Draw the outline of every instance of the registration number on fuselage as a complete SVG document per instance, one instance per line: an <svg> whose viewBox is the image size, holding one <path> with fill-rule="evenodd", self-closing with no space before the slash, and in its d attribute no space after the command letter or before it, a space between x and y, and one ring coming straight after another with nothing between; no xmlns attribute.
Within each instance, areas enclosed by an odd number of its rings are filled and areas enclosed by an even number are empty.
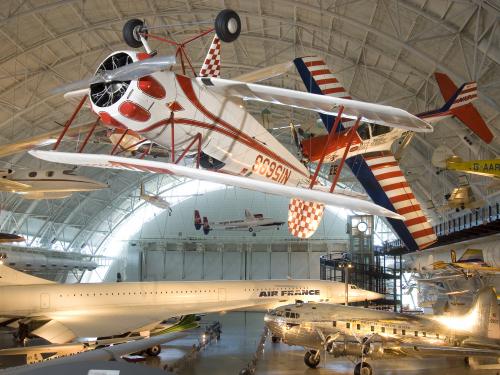
<svg viewBox="0 0 500 375"><path fill-rule="evenodd" d="M291 170L276 162L270 159L259 154L256 158L254 163L252 167L252 172L270 179L284 185L287 183L291 174Z"/></svg>

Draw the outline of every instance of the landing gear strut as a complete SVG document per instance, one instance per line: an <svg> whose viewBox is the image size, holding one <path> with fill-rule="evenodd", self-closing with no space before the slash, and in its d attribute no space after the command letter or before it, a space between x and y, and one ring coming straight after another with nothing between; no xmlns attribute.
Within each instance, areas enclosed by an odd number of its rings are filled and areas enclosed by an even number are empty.
<svg viewBox="0 0 500 375"><path fill-rule="evenodd" d="M354 371L354 375L372 375L373 371L372 372L372 368L369 363L365 362L360 362L355 366Z"/></svg>
<svg viewBox="0 0 500 375"><path fill-rule="evenodd" d="M304 362L307 366L311 368L315 368L319 365L320 361L321 360L319 351L315 350L310 350L305 353L304 358Z"/></svg>

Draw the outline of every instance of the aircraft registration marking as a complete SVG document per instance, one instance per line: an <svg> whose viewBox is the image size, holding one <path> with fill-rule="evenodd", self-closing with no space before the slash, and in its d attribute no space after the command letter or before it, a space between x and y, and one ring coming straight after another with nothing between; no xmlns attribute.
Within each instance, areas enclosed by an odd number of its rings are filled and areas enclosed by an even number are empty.
<svg viewBox="0 0 500 375"><path fill-rule="evenodd" d="M291 170L276 162L268 158L258 154L252 167L253 172L277 182L284 185L286 184L291 174Z"/></svg>

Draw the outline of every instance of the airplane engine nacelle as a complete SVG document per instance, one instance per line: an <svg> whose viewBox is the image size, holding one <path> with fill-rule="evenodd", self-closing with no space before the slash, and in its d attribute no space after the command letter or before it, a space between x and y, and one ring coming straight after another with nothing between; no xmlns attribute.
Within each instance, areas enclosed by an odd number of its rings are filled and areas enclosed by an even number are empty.
<svg viewBox="0 0 500 375"><path fill-rule="evenodd" d="M327 352L335 357L348 356L360 356L362 352L363 355L375 359L380 358L384 355L383 344L377 342L368 344L368 345L355 342L338 341L334 341L327 345Z"/></svg>
<svg viewBox="0 0 500 375"><path fill-rule="evenodd" d="M92 109L106 126L123 129L128 129L155 138L161 133L161 145L166 146L171 146L170 131L165 131L165 127L169 125L171 121L170 117L172 112L183 112L185 108L176 100L178 99L175 74L171 72L163 71L154 73L129 81L112 80L92 84L90 88L90 98ZM95 75L105 77L107 72L111 71L150 57L147 53L131 51L117 51L108 56L99 66ZM190 134L181 127L176 127L175 134L175 146L180 151L185 144L191 140L194 134Z"/></svg>
<svg viewBox="0 0 500 375"><path fill-rule="evenodd" d="M364 346L364 354L369 357L374 359L381 358L383 357L384 353L383 344L379 342L375 342Z"/></svg>

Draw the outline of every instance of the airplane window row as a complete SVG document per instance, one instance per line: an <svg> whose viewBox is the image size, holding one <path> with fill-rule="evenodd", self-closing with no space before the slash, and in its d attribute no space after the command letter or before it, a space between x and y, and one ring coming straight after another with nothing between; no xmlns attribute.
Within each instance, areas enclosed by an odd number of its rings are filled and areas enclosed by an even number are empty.
<svg viewBox="0 0 500 375"><path fill-rule="evenodd" d="M296 319L300 318L300 315L301 314L288 311L285 312L281 311L272 310L270 313L270 315L281 317Z"/></svg>
<svg viewBox="0 0 500 375"><path fill-rule="evenodd" d="M382 326L381 325L380 330L381 334L386 332L386 327ZM351 323L346 321L345 326L348 329L352 328L351 327ZM420 333L422 337L427 337L427 332L424 331L420 332ZM361 330L361 324L357 323L359 324L356 324L356 330ZM375 326L371 325L373 326L370 326L370 330L371 332L375 332ZM398 332L399 331L395 328L393 328L393 333L395 336ZM332 321L332 325L333 327L337 327L337 323L336 321ZM406 335L406 330L402 328L401 333L402 335ZM414 331L414 334L417 338L419 335L419 331ZM437 332L435 335L436 339L439 339L439 335Z"/></svg>
<svg viewBox="0 0 500 375"><path fill-rule="evenodd" d="M167 291L159 291L161 292L156 291L156 292L121 292L123 293L118 292L116 293L117 296L124 295L148 295L148 294L152 295L165 294L169 294L169 292ZM175 291L175 294L179 294L179 293L183 294L202 293L208 293L215 292L215 290L208 290L184 291L180 290L182 291ZM98 296L96 295L103 296L114 296L115 294L114 292L109 293L98 293L92 292L94 293L81 293L78 295L83 296ZM174 294L174 291L170 291L170 294ZM78 294L72 294L75 298ZM59 297L63 297L63 294L60 294ZM70 294L66 294L67 297L70 297Z"/></svg>

